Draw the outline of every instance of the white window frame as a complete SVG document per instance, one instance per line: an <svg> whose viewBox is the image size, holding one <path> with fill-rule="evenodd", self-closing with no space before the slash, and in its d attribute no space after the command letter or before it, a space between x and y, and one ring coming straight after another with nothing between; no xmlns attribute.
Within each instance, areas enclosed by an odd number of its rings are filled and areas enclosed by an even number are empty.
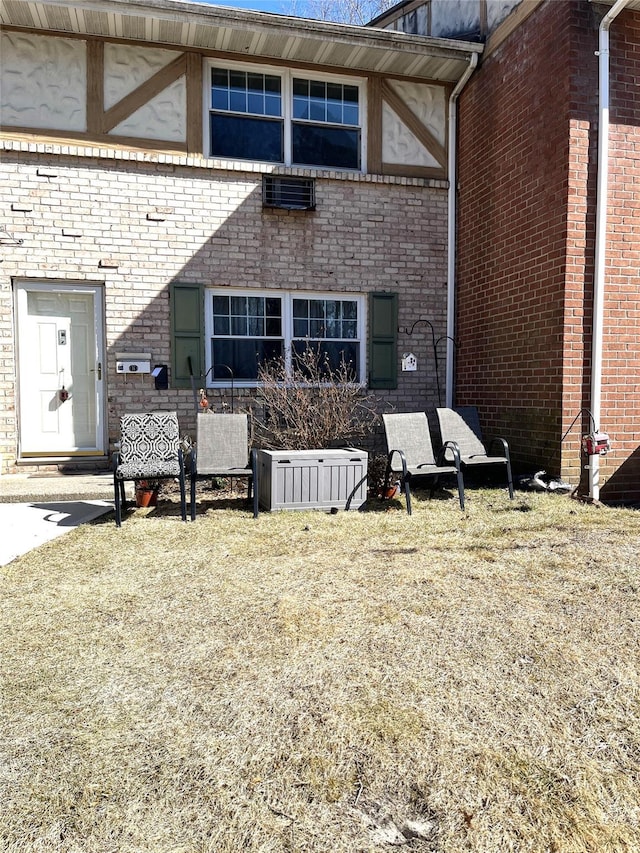
<svg viewBox="0 0 640 853"><path fill-rule="evenodd" d="M367 159L367 95L366 78L346 76L305 69L210 59L204 63L204 115L207 119L203 123L203 149L207 158L214 158L210 153L210 115L213 110L211 103L211 73L214 68L258 73L278 76L281 80L282 116L284 131L284 161L280 164L273 161L256 161L268 163L273 166L283 165L288 167L346 172L354 174L365 174ZM292 162L293 77L300 79L339 83L357 87L360 137L360 169L350 169L341 167L312 165ZM228 162L251 162L238 157L230 158L216 158ZM327 126L341 127L328 122ZM345 128L353 128L353 125L344 125ZM308 124L324 124L312 121Z"/></svg>
<svg viewBox="0 0 640 853"><path fill-rule="evenodd" d="M211 342L213 338L213 296L255 296L281 299L282 311L282 337L285 362L290 368L291 360L291 346L293 339L293 299L352 301L356 302L358 315L357 320L357 339L350 339L357 341L359 349L359 375L355 383L362 386L366 385L366 360L367 356L366 339L366 321L367 301L366 294L358 293L322 291L282 290L263 290L259 289L219 287L210 286L205 288L205 369L208 388L229 388L232 384L231 379L213 380L212 373ZM252 388L259 387L261 383L251 380L234 380L233 385L238 388Z"/></svg>

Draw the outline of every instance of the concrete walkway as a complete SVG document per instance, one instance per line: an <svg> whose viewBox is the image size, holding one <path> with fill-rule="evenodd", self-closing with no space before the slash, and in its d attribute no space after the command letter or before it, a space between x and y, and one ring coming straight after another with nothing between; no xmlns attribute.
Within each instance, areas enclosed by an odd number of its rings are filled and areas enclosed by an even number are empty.
<svg viewBox="0 0 640 853"><path fill-rule="evenodd" d="M33 475L4 475L0 477L0 565L5 565L30 550L104 514L113 510L113 481L111 472L86 475L71 474Z"/></svg>

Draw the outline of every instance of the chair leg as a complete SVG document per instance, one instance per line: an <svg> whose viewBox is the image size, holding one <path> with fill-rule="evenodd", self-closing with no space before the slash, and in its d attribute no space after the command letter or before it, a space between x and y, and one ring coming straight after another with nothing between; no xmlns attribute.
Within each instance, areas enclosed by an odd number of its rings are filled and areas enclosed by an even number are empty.
<svg viewBox="0 0 640 853"><path fill-rule="evenodd" d="M464 488L464 484L462 472L459 468L456 475L457 477L458 493L459 497L460 507L463 512L465 508Z"/></svg>
<svg viewBox="0 0 640 853"><path fill-rule="evenodd" d="M259 496L257 486L257 482L253 481L253 477L252 479L253 506L253 517L257 519L259 512Z"/></svg>
<svg viewBox="0 0 640 853"><path fill-rule="evenodd" d="M253 517L256 518L259 510L258 505L258 500L257 485L254 481L256 474L254 469L253 473L247 478L248 482L247 489L247 500L252 501L253 511Z"/></svg>
<svg viewBox="0 0 640 853"><path fill-rule="evenodd" d="M406 507L408 515L412 515L411 495L410 492L409 478L405 476L401 485L404 490L405 494Z"/></svg>
<svg viewBox="0 0 640 853"><path fill-rule="evenodd" d="M510 499L513 500L514 496L513 482L512 475L510 460L508 459L506 460L507 476L507 480Z"/></svg>
<svg viewBox="0 0 640 853"><path fill-rule="evenodd" d="M183 521L187 522L186 503L186 492L184 472L179 477L180 492L181 506L181 516Z"/></svg>
<svg viewBox="0 0 640 853"><path fill-rule="evenodd" d="M121 527L121 505L120 484L114 476L114 497L115 519L116 527Z"/></svg>
<svg viewBox="0 0 640 853"><path fill-rule="evenodd" d="M196 494L196 477L193 475L191 475L190 480L190 516L192 521L195 521L196 515L195 492Z"/></svg>

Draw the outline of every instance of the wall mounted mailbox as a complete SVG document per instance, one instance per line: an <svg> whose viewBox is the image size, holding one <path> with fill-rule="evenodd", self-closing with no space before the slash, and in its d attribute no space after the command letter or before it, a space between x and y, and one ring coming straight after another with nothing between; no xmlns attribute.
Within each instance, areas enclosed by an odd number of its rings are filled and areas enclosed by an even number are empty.
<svg viewBox="0 0 640 853"><path fill-rule="evenodd" d="M151 357L151 353L118 353L116 356L116 372L122 374L151 373L151 368L150 361Z"/></svg>
<svg viewBox="0 0 640 853"><path fill-rule="evenodd" d="M151 373L154 378L156 390L168 390L168 365L155 365Z"/></svg>

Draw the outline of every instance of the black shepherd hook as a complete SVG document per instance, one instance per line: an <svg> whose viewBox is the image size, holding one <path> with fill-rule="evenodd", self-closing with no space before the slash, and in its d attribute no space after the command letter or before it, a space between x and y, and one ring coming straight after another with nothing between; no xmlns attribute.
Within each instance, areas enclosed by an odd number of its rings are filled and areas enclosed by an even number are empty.
<svg viewBox="0 0 640 853"><path fill-rule="evenodd" d="M414 322L410 329L407 328L401 329L400 327L399 332L411 336L418 325L423 324L427 325L431 328L432 342L435 347L435 330L433 325L428 319L424 318L420 318Z"/></svg>
<svg viewBox="0 0 640 853"><path fill-rule="evenodd" d="M231 413L234 413L234 397L235 389L234 382L235 378L234 373L231 367L226 364L218 363L215 367L224 368L229 371L231 379ZM209 372L213 371L214 366L211 367Z"/></svg>
<svg viewBox="0 0 640 853"><path fill-rule="evenodd" d="M224 368L228 370L231 378L231 413L234 413L234 403L235 387L234 382L235 378L234 373L230 366L223 364L212 365L212 367L204 374L203 383L206 391L206 381L210 374L212 375L215 368L220 367ZM188 358L188 363L190 374L196 414L199 410L199 406L195 385L195 378L193 374L192 361L190 355Z"/></svg>
<svg viewBox="0 0 640 853"><path fill-rule="evenodd" d="M233 414L233 408L235 389L235 375L233 371L228 364L212 364L208 371L204 374L204 383L206 387L207 382L207 378L211 372L212 377L213 376L213 372L216 368L220 367L224 367L224 369L229 371L229 375L231 378L231 414Z"/></svg>
<svg viewBox="0 0 640 853"><path fill-rule="evenodd" d="M432 343L432 349L434 358L436 381L437 387L438 405L442 406L439 371L438 346L442 340L451 340L455 348L457 346L456 341L448 335L444 335L436 339L434 326L427 318L420 318L413 323L410 329L406 328L399 328L399 332L411 336L417 326L421 324L428 325L431 331Z"/></svg>

